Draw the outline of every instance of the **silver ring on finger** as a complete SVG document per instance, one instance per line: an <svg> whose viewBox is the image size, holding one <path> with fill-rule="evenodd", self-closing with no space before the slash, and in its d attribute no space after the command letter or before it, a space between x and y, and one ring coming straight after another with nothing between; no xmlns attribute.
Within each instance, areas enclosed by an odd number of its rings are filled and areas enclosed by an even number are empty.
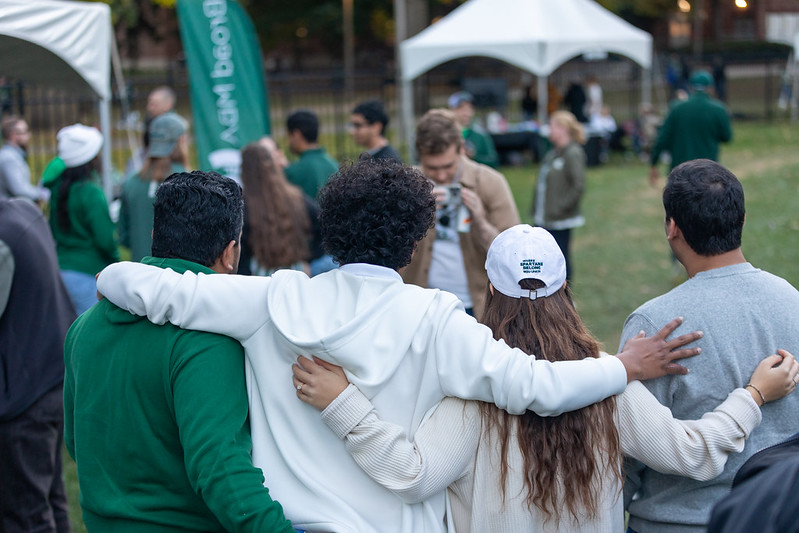
<svg viewBox="0 0 799 533"><path fill-rule="evenodd" d="M301 392L303 385L302 383L301 383L296 386L296 389L299 394Z"/></svg>

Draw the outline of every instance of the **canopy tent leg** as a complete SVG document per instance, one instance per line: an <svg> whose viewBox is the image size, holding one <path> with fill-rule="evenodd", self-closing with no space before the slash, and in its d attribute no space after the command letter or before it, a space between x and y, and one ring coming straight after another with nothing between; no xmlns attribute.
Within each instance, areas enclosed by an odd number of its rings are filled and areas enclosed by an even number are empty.
<svg viewBox="0 0 799 533"><path fill-rule="evenodd" d="M106 197L109 202L112 200L113 190L113 186L111 178L112 172L111 149L111 141L112 137L111 132L110 109L110 99L106 98L101 98L98 103L100 122L100 128L104 137L103 145L101 150L103 187Z"/></svg>
<svg viewBox="0 0 799 533"><path fill-rule="evenodd" d="M548 76L537 76L537 88L538 110L538 114L539 128L548 123Z"/></svg>
<svg viewBox="0 0 799 533"><path fill-rule="evenodd" d="M645 104L651 104L652 100L652 79L653 69L649 68L649 69L642 67L642 73L641 96L641 102Z"/></svg>

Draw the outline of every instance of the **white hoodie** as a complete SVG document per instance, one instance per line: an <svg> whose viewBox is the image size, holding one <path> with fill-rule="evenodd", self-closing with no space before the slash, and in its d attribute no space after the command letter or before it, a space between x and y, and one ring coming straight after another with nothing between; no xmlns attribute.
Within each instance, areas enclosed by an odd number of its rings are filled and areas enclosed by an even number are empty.
<svg viewBox="0 0 799 533"><path fill-rule="evenodd" d="M368 397L385 420L401 425L410 440L428 411L447 395L491 402L517 415L528 408L545 416L579 408L623 391L627 380L625 368L616 357L554 363L539 361L494 339L490 330L466 314L457 298L446 292L404 284L396 271L375 265L351 264L313 278L296 271L279 271L270 278L175 273L171 270L133 263L117 263L106 268L98 279L98 290L114 303L159 324L168 321L181 327L219 333L238 339L245 348L254 464L262 469L272 497L282 503L286 516L299 530L341 532L444 532L445 492L419 504L407 504L368 477L353 460L342 441L324 425L316 409L297 400L290 367L298 355L315 356L343 367L350 381Z"/></svg>

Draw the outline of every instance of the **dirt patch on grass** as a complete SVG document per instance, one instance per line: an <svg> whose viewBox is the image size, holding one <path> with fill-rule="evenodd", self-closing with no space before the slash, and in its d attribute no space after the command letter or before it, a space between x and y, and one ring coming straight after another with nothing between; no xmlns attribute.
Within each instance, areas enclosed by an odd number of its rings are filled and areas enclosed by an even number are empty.
<svg viewBox="0 0 799 533"><path fill-rule="evenodd" d="M773 174L783 168L789 166L799 165L799 151L794 147L780 147L765 155L761 154L757 155L748 150L732 154L728 157L724 156L722 162L732 170L740 180L761 178Z"/></svg>

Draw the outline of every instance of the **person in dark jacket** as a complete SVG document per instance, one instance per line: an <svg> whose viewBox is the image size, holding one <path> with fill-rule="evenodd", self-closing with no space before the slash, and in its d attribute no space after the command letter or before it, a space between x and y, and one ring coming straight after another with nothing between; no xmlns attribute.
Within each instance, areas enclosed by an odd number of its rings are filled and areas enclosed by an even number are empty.
<svg viewBox="0 0 799 533"><path fill-rule="evenodd" d="M756 531L763 533L799 533L799 507L796 503L796 496L799 491L799 432L782 443L764 449L752 456L738 471L733 481L731 492L717 503L713 510L707 533L746 533Z"/></svg>
<svg viewBox="0 0 799 533"><path fill-rule="evenodd" d="M76 314L61 278L53 239L44 216L31 202L21 199L2 199L0 203L0 531L11 533L35 531L64 533L70 531L66 497L61 475L61 457L63 441L63 390L64 372L63 347L66 333Z"/></svg>

